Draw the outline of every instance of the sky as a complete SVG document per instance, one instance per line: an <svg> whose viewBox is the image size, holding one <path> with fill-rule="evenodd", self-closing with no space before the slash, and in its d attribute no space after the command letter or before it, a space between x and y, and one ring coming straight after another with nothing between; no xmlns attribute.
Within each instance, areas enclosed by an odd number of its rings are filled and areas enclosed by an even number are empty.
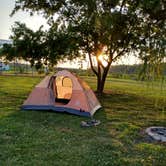
<svg viewBox="0 0 166 166"><path fill-rule="evenodd" d="M49 27L47 24L45 19L40 15L35 14L34 16L30 16L28 12L19 11L11 17L9 16L14 8L15 4L15 0L0 0L0 39L9 39L10 35L12 34L11 29L14 24L14 22L18 21L26 24L26 26L34 30L34 31L36 30L42 25L44 26L43 29L48 29ZM137 59L132 56L130 56L130 58L125 57L125 58L120 59L118 62L114 63L114 65L121 64L135 64L139 63L138 59ZM75 65L78 62L65 62L67 63L62 63L58 64L58 66L63 67L72 67L70 66L79 67ZM83 62L83 68L88 68L86 67L90 65L87 62Z"/></svg>
<svg viewBox="0 0 166 166"><path fill-rule="evenodd" d="M16 13L16 14L11 17L9 16L14 8L15 4L15 0L0 0L0 39L8 39L12 32L11 33L11 28L14 24L14 22L19 21L22 23L26 23L27 27L32 28L30 29L36 30L42 25L44 25L44 28L47 29L48 27L47 23L46 25L46 21L43 17L36 14L34 16L30 16L28 12L26 12L20 11Z"/></svg>

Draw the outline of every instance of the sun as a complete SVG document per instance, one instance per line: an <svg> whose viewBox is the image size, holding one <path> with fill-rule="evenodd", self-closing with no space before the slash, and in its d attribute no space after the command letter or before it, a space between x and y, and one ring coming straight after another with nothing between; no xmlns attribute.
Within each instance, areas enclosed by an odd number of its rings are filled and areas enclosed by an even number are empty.
<svg viewBox="0 0 166 166"><path fill-rule="evenodd" d="M102 54L98 56L98 60L101 62L104 67L106 67L108 65L108 61L107 63L105 55Z"/></svg>

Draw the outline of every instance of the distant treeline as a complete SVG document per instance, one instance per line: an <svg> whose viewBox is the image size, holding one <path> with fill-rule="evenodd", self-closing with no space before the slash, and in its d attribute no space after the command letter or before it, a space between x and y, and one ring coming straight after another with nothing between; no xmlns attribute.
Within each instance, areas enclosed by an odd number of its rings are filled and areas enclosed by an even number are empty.
<svg viewBox="0 0 166 166"><path fill-rule="evenodd" d="M154 75L147 75L141 76L140 74L142 70L145 67L141 64L139 65L121 65L111 66L109 74L111 77L116 78L130 79L139 80L153 80L155 79ZM15 73L26 74L33 72L36 72L40 74L44 73L48 72L46 73L52 72L50 73L55 73L56 71L65 69L70 70L70 71L79 74L77 75L88 76L95 76L93 72L89 69L84 70L80 69L65 68L55 68L57 67L48 70L47 72L45 68L41 68L41 69L37 71L34 66L32 69L31 66L28 64L13 63L9 63L10 68L10 72L11 71ZM163 77L164 75L166 79L166 63L162 63L164 64L160 64L161 77L155 77L157 78L165 78Z"/></svg>
<svg viewBox="0 0 166 166"><path fill-rule="evenodd" d="M110 73L111 77L118 78L128 79L141 80L151 80L160 79L164 79L166 75L166 63L162 63L164 64L156 65L155 71L154 69L153 72L151 66L146 65L146 72L145 70L145 66L143 64L135 65L120 65L112 66L110 69Z"/></svg>
<svg viewBox="0 0 166 166"><path fill-rule="evenodd" d="M111 66L110 71L111 74L139 74L143 67L143 65L141 64L139 65L121 65ZM162 74L166 75L166 63L164 63L160 65L161 70Z"/></svg>

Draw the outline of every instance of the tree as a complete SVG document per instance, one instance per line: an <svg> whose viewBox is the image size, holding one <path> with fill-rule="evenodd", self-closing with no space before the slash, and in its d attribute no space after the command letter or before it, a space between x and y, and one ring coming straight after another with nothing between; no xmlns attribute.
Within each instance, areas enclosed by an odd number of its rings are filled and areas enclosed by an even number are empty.
<svg viewBox="0 0 166 166"><path fill-rule="evenodd" d="M11 44L9 44L5 43L1 49L0 56L1 57L7 62L8 61L14 61L14 70L16 74L16 61L17 57L16 48Z"/></svg>
<svg viewBox="0 0 166 166"><path fill-rule="evenodd" d="M4 44L2 48L1 55L2 56L7 60L10 61L14 60L14 66L18 59L29 61L31 65L31 67L35 67L37 70L41 68L42 67L44 62L47 61L47 49L43 46L45 46L45 34L42 30L42 27L41 27L35 32L32 30L26 27L26 25L19 22L15 22L14 26L12 28L12 34L10 37L12 41L12 44Z"/></svg>
<svg viewBox="0 0 166 166"><path fill-rule="evenodd" d="M166 19L166 15L164 14L166 10L165 7L166 4L162 3L162 1L150 1L148 4L148 1L144 1L144 3L143 12L147 13L149 17L145 17L146 23L145 25L140 28L142 28L142 32L140 36L139 52L139 56L142 60L144 64L140 74L142 80L149 78L154 80L156 76L157 77L161 76L162 72L161 66L163 66L162 63L164 63L164 60L166 56Z"/></svg>
<svg viewBox="0 0 166 166"><path fill-rule="evenodd" d="M71 39L67 33L61 29L61 31L59 31L55 25L51 27L48 31L44 31L42 30L42 26L35 32L27 27L26 26L26 25L19 22L16 22L14 26L12 28L12 34L10 38L11 38L13 42L13 46L17 52L15 56L16 56L30 62L32 67L35 65L36 69L40 69L43 65L55 65L60 60L62 60L68 57L70 52L70 58L74 58L77 54L72 55L72 51L75 53L78 48L76 50L76 46L71 47L73 46L70 43L70 47L68 47L70 41L71 42Z"/></svg>
<svg viewBox="0 0 166 166"><path fill-rule="evenodd" d="M139 51L143 49L143 47L140 47L143 40L146 44L145 45L146 47L150 40L145 40L148 31L147 24L147 20L150 27L155 27L160 30L165 29L165 24L164 22L166 17L164 13L166 12L164 0L152 0L148 1L142 0L86 0L82 1L78 0L64 0L60 1L56 0L44 0L40 1L32 0L23 0L19 1L16 1L15 7L12 13L13 14L19 10L29 10L32 15L34 11L42 12L47 19L51 27L58 24L58 28L59 30L63 29L72 42L68 42L68 49L65 49L65 53L73 55L69 53L77 52L78 53L81 49L81 54L88 55L92 71L94 72L97 77L97 90L100 94L103 92L105 81L109 70L112 63L121 57L132 51ZM97 69L93 63L93 58L95 58L97 62ZM54 19L54 14L58 14L58 19ZM163 23L161 27L160 25L161 21ZM156 42L157 41L161 40L156 38ZM76 47L72 48L73 45L76 45ZM151 43L153 48L154 43ZM159 47L161 46L159 42Z"/></svg>
<svg viewBox="0 0 166 166"><path fill-rule="evenodd" d="M45 48L47 48L47 55L48 59L47 59L49 63L53 66L57 64L57 62L61 60L62 61L66 59L72 59L77 58L78 55L79 57L79 49L77 44L76 43L75 38L71 36L72 35L68 33L65 28L61 27L60 30L56 24L54 24L46 33L45 31L45 36L46 40L44 44Z"/></svg>
<svg viewBox="0 0 166 166"><path fill-rule="evenodd" d="M13 47L14 47L16 51L16 55L14 55L18 58L21 58L25 60L30 62L32 68L34 65L36 68L37 69L41 68L42 64L41 60L45 61L47 59L46 54L47 56L46 50L44 46L45 39L45 35L43 31L42 32L42 27L41 27L35 32L30 29L25 26L27 25L17 22L16 22L14 26L12 28L12 33L13 33L10 38L12 39L13 43Z"/></svg>

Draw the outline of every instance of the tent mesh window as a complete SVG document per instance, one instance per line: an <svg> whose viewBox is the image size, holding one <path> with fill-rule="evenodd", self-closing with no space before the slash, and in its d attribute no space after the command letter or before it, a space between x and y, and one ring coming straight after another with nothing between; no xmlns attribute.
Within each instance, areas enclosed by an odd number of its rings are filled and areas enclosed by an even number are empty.
<svg viewBox="0 0 166 166"><path fill-rule="evenodd" d="M55 86L54 91L56 91L55 94L56 94L55 101L58 102L66 104L70 101L72 94L72 82L70 78L69 77L57 76L55 79Z"/></svg>

